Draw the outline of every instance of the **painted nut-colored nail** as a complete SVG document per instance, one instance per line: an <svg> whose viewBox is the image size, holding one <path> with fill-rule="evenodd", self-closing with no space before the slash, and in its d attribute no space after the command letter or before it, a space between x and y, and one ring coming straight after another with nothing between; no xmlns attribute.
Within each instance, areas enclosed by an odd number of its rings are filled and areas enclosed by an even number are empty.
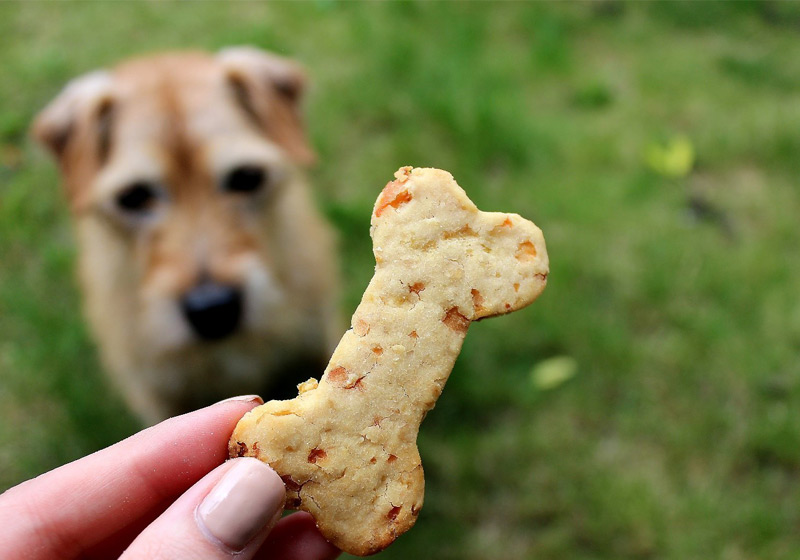
<svg viewBox="0 0 800 560"><path fill-rule="evenodd" d="M263 399L258 395L252 394L254 395L243 395L231 397L223 400L218 403L219 404L230 402L254 402L259 404L263 404Z"/></svg>
<svg viewBox="0 0 800 560"><path fill-rule="evenodd" d="M202 532L216 544L222 543L225 547L237 551L243 549L265 526L282 512L285 499L285 488L281 479L271 468L260 461L250 458L235 459L235 464L214 487L198 507L196 517Z"/></svg>

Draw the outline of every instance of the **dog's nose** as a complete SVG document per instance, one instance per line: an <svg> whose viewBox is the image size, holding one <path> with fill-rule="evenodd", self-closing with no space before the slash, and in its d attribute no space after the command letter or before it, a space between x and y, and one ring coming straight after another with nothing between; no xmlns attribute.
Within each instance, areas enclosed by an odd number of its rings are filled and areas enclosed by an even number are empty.
<svg viewBox="0 0 800 560"><path fill-rule="evenodd" d="M242 296L240 290L232 286L210 282L202 282L193 288L183 296L181 303L184 315L196 334L204 340L219 340L232 334L239 327L242 311Z"/></svg>

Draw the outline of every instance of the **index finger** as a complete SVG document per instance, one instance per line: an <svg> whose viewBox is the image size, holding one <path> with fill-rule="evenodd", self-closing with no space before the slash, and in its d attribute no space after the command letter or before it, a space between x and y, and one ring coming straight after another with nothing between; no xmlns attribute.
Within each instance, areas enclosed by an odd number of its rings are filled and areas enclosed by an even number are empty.
<svg viewBox="0 0 800 560"><path fill-rule="evenodd" d="M248 411L262 402L258 396L230 399L203 409L170 419L136 434L112 446L14 487L0 496L0 542L5 542L21 558L72 558L99 546L104 553L125 545L113 541L125 541L126 528L132 528L128 541L135 536L135 531L157 516L182 493L227 458L227 442L237 421Z"/></svg>

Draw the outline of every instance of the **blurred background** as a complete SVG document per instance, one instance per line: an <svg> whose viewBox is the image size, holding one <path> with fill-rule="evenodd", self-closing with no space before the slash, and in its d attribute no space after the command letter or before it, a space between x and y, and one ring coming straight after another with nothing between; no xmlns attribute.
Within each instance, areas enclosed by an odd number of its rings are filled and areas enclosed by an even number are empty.
<svg viewBox="0 0 800 560"><path fill-rule="evenodd" d="M579 559L797 558L800 553L800 231L800 4L772 2L702 3L355 3L319 1L269 4L166 3L2 4L0 11L0 490L129 435L139 427L104 379L82 319L73 270L75 246L53 163L26 137L30 120L70 78L128 56L166 49L252 44L297 58L314 80L306 104L309 131L320 158L311 175L321 207L340 232L345 280L344 313L352 313L373 271L368 217L378 192L401 164L449 169L481 209L519 212L543 228L552 262L548 288L536 305L506 318L474 324L443 396L422 427L420 444L426 475L426 502L416 526L380 558Z"/></svg>

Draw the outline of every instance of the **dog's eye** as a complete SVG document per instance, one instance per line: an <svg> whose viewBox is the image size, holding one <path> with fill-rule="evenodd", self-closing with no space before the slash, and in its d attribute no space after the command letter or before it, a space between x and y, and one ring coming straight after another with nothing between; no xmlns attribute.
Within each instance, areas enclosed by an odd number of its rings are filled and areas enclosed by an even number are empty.
<svg viewBox="0 0 800 560"><path fill-rule="evenodd" d="M266 185L267 175L264 169L260 167L252 165L244 165L234 168L225 178L223 184L223 189L229 192L240 193L256 193Z"/></svg>
<svg viewBox="0 0 800 560"><path fill-rule="evenodd" d="M120 209L126 212L133 213L140 213L150 211L156 202L158 197L156 189L150 184L143 182L137 182L130 185L116 196L116 203Z"/></svg>

